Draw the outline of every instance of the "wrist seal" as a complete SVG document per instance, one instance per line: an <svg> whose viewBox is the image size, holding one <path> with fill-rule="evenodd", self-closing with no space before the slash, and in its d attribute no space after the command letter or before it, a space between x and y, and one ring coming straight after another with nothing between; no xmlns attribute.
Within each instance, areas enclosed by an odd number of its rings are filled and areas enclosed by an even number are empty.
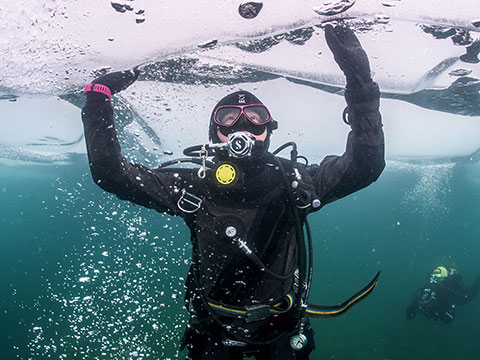
<svg viewBox="0 0 480 360"><path fill-rule="evenodd" d="M372 82L368 88L360 89L349 89L348 86L345 90L345 97L348 107L353 111L365 112L369 112L378 110L379 106L380 92L377 84Z"/></svg>
<svg viewBox="0 0 480 360"><path fill-rule="evenodd" d="M105 95L111 100L112 96L111 94L111 90L106 86L101 84L87 84L84 89L84 92L85 94L92 91L95 92L101 93Z"/></svg>

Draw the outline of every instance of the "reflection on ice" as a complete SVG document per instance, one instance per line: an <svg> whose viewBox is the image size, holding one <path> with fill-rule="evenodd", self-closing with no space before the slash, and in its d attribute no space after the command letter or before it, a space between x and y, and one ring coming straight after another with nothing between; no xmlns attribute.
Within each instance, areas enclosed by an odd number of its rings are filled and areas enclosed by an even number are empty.
<svg viewBox="0 0 480 360"><path fill-rule="evenodd" d="M19 98L16 102L0 101L0 145L0 160L19 161L44 164L58 164L71 162L77 155L86 153L83 141L83 130L79 118L79 110L68 103L55 98L40 97L42 98Z"/></svg>
<svg viewBox="0 0 480 360"><path fill-rule="evenodd" d="M239 6L256 12L256 17L243 18L229 2L200 6L194 1L177 4L150 3L141 8L133 1L95 2L88 0L96 11L85 14L84 4L52 2L48 4L22 7L22 3L12 3L0 12L0 28L9 24L0 42L2 74L0 81L0 99L15 99L20 96L16 102L0 101L0 158L47 163L67 162L77 155L85 156L79 108L84 105L81 90L85 83L106 72L141 65L142 75L132 89L115 97L116 124L124 154L130 159L153 167L170 155L179 155L184 147L206 141L206 129L212 106L228 92L242 88L254 92L272 108L280 123L271 146L299 138L299 146L306 156L320 160L325 154L342 153L347 129L339 119L345 103L341 97L344 79L326 47L322 26L327 22L343 20L353 27L370 57L374 78L380 85L383 99L381 105L387 139L387 158L392 159L440 159L468 156L480 148L476 138L480 113L480 68L477 63L480 46L477 20L470 19L475 0L464 0L456 7L434 1L357 2L350 0L340 0L322 4L315 0L298 3L293 14L290 2L246 2ZM63 102L54 97L35 99L23 97L32 93L62 96ZM137 24L146 13L153 21ZM104 24L88 32L89 24Z"/></svg>
<svg viewBox="0 0 480 360"><path fill-rule="evenodd" d="M227 93L241 88L255 93L270 109L274 118L279 122L279 128L272 137L272 149L288 141L297 141L300 153L313 161L319 161L328 154L340 154L344 151L345 141L349 128L340 118L345 104L340 88L331 88L328 92L281 78L258 82L205 87L196 85L196 81L203 81L201 76L188 78L187 69L183 77L179 73L175 79L183 84L146 80L137 81L130 88L114 97L116 126L124 155L127 159L153 167L164 161L181 156L183 149L189 146L207 142L208 123L213 105ZM381 108L386 138L386 158L406 161L449 162L462 161L480 148L480 123L479 118L429 110L394 98L381 100ZM74 154L85 156L85 149L79 109L65 101L41 99L20 99L16 103L0 102L0 111L6 109L10 119L21 119L14 122L3 120L2 127L6 129L0 136L0 157L26 161L66 161ZM457 112L469 111L469 107L447 102L447 97L432 92L429 97L422 98L420 94L409 100L431 102L429 106L437 104L431 100L438 97L438 106L457 106ZM77 106L83 106L83 95L68 99ZM151 71L150 75L162 76L166 80L171 74ZM33 106L37 112L27 115L26 111ZM33 126L27 125L31 119L36 119ZM455 93L449 98L455 102Z"/></svg>
<svg viewBox="0 0 480 360"><path fill-rule="evenodd" d="M416 24L431 24L470 33L473 40L478 37L477 21L471 18L471 10L477 7L477 0L463 0L453 7L449 2L405 0L396 2L394 7L382 2L345 0L330 2L320 14L312 10L320 5L318 0L307 0L295 5L295 11L291 11L293 3L285 0L265 1L259 15L253 19L246 19L239 15L235 5L230 2L202 3L192 0L171 3L159 2L142 3L143 7L138 9L133 1L106 1L86 0L81 3L57 1L35 3L23 1L10 3L0 11L0 30L3 35L0 41L0 66L3 72L0 81L1 94L19 95L36 93L65 94L80 89L90 79L92 69L110 65L115 71L195 51L197 45L215 39L222 45L274 36L301 28L314 27L333 20L348 19L358 23L357 32L372 58L378 57L371 68L379 77L381 87L392 90L409 91L419 78L445 58L462 55L465 51L464 47L455 48L450 44L423 36ZM297 72L306 67L296 61L302 58L320 79L329 74L335 74L323 58L320 67L315 61L321 51L322 41L308 46L315 56L306 56L304 49L281 54L280 58L292 58ZM139 17L146 14L149 20L138 24ZM237 61L237 57L233 54L228 59ZM95 9L86 13L85 9Z"/></svg>

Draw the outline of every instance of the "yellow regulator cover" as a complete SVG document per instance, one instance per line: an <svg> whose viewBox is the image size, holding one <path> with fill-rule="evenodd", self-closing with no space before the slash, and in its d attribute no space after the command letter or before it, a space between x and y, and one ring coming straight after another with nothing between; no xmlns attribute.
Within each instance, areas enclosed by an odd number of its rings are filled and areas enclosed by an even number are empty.
<svg viewBox="0 0 480 360"><path fill-rule="evenodd" d="M216 179L220 184L224 185L228 185L230 184L236 179L237 175L236 169L231 164L225 163L219 166L216 171Z"/></svg>

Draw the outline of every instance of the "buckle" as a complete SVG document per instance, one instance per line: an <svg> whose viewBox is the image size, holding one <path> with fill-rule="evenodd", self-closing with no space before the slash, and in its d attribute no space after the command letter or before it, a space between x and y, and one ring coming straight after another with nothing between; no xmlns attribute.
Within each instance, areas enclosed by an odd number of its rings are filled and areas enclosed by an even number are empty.
<svg viewBox="0 0 480 360"><path fill-rule="evenodd" d="M197 211L200 207L202 202L202 199L190 193L189 193L184 189L182 189L182 194L177 203L178 208L184 212L189 213L193 213Z"/></svg>
<svg viewBox="0 0 480 360"><path fill-rule="evenodd" d="M246 322L252 322L265 319L269 317L270 315L270 306L268 305L255 305L251 306L246 306L245 308L247 311L246 318Z"/></svg>

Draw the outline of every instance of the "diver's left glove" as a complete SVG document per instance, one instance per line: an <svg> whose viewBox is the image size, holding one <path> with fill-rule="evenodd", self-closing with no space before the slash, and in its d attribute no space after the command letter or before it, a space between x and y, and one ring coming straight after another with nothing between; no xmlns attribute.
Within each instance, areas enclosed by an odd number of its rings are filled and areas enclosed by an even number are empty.
<svg viewBox="0 0 480 360"><path fill-rule="evenodd" d="M325 30L325 36L327 43L333 54L335 60L345 75L346 76L347 84L345 91L345 98L348 106L347 111L349 113L353 112L362 113L377 111L379 107L380 92L377 84L373 82L368 57L355 34L349 27L338 25L334 27L331 25L326 25ZM356 124L347 121L353 128Z"/></svg>
<svg viewBox="0 0 480 360"><path fill-rule="evenodd" d="M87 95L87 99L91 95L98 93L102 94L110 98L114 94L126 89L134 82L138 79L140 72L137 67L129 70L112 72L101 76L96 79L90 84L86 86L84 91Z"/></svg>
<svg viewBox="0 0 480 360"><path fill-rule="evenodd" d="M357 89L369 87L372 83L371 72L368 57L360 42L354 33L349 27L338 25L334 27L331 25L325 25L325 36L327 44L332 52L335 60L345 75L348 89Z"/></svg>

